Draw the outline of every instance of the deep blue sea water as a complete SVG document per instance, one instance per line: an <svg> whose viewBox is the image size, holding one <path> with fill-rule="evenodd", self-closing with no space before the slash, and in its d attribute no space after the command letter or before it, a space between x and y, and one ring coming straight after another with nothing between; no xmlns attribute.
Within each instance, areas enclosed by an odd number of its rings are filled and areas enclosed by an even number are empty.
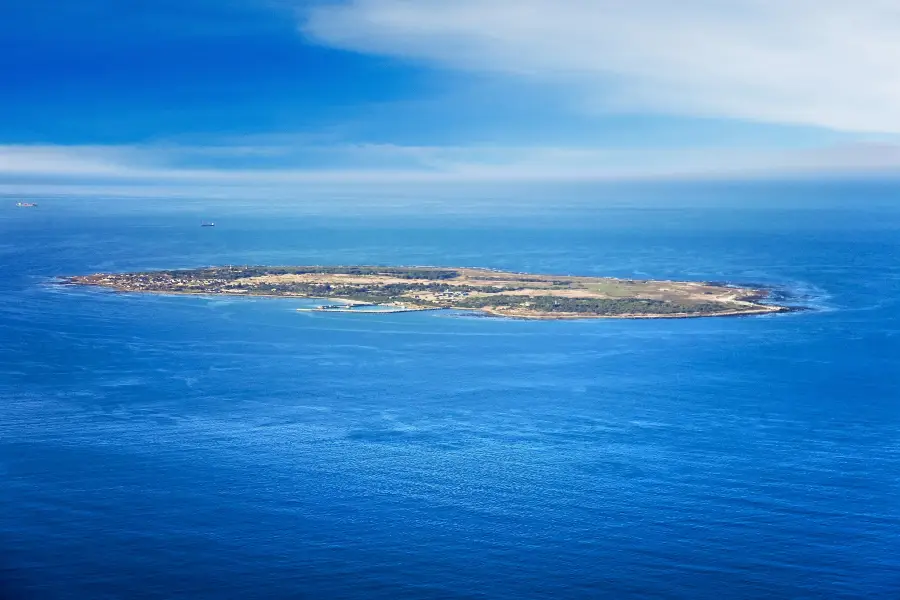
<svg viewBox="0 0 900 600"><path fill-rule="evenodd" d="M818 207L814 198L779 209L777 198L803 192L774 186L760 205L636 206L585 203L557 210L448 211L304 210L288 205L100 199L41 199L37 210L0 206L0 574L9 597L54 598L898 598L900 589L900 211L888 201ZM445 312L377 315L297 313L303 301L130 295L55 286L52 277L95 272L247 263L254 264L354 263L464 265L539 272L751 282L778 286L814 311L778 316L692 320L535 322L481 318ZM199 228L200 219L216 220L216 228Z"/></svg>

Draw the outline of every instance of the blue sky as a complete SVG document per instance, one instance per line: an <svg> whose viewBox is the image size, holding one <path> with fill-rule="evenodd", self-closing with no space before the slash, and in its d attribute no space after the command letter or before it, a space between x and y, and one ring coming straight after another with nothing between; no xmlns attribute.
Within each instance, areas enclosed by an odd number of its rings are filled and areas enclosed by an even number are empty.
<svg viewBox="0 0 900 600"><path fill-rule="evenodd" d="M188 186L209 183L253 189L258 184L290 186L318 180L377 181L588 179L663 177L734 177L845 172L882 175L900 169L900 81L894 60L900 55L900 5L884 0L731 0L629 0L331 0L311 3L289 0L32 0L0 3L0 183L10 190L38 190L49 183Z"/></svg>

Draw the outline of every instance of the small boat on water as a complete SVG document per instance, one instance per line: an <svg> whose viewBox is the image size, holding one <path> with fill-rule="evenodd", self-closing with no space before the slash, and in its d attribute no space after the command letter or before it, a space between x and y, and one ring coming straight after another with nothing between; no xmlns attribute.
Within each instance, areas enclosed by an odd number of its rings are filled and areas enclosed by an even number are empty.
<svg viewBox="0 0 900 600"><path fill-rule="evenodd" d="M17 202L16 206L19 207L29 207L27 208L34 207L38 207L37 203L29 202Z"/></svg>
<svg viewBox="0 0 900 600"><path fill-rule="evenodd" d="M201 227L215 227L215 223L213 222L202 222L201 225Z"/></svg>

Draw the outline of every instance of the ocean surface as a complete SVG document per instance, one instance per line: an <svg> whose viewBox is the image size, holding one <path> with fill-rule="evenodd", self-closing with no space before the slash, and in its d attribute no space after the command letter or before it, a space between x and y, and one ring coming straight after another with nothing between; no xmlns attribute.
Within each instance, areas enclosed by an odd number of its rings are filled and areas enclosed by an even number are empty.
<svg viewBox="0 0 900 600"><path fill-rule="evenodd" d="M405 201L382 212L371 206L98 198L38 198L39 208L21 209L5 197L0 215L0 597L49 599L526 598L900 598L900 202L900 185L873 190L844 185L837 203L809 189L775 185L742 191L744 202L726 202L727 190L679 188L667 202L602 201L541 205L417 210ZM133 295L58 286L55 276L221 264L310 264L471 265L547 273L726 281L773 285L810 311L763 317L684 320L534 322L485 318L451 312L393 314L301 313L301 300Z"/></svg>

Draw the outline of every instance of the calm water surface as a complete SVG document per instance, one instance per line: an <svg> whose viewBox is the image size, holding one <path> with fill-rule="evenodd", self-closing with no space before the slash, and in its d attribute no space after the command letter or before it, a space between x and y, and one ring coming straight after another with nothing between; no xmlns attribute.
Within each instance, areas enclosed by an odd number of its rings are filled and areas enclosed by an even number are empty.
<svg viewBox="0 0 900 600"><path fill-rule="evenodd" d="M551 215L327 216L226 205L50 199L34 210L0 207L0 574L11 597L58 598L900 598L900 209L580 209ZM783 288L815 311L784 316L670 321L524 322L472 317L448 312L395 314L299 313L303 301L126 295L54 286L53 276L94 272L246 263L255 264L416 264L480 266L524 271L765 283ZM217 221L217 228L199 228L203 218Z"/></svg>

